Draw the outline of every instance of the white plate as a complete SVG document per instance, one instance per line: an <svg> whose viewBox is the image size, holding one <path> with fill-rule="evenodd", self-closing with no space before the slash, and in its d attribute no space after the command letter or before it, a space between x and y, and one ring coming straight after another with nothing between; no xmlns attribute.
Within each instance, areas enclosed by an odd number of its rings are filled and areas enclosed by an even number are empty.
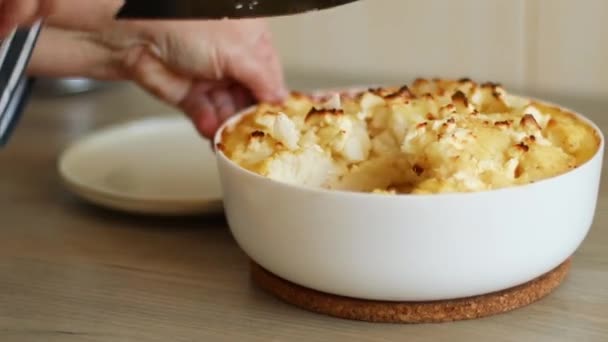
<svg viewBox="0 0 608 342"><path fill-rule="evenodd" d="M222 197L215 156L209 141L201 138L187 119L181 116L170 116L145 119L111 127L92 134L78 141L66 149L60 158L58 166L61 177L70 190L84 199L107 208L136 213L167 215L207 214L220 212L222 208Z"/></svg>

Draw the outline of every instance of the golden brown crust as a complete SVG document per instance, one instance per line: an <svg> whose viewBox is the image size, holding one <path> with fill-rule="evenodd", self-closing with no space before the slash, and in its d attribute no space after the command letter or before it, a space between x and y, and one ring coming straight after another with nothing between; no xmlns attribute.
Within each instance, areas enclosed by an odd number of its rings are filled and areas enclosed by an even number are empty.
<svg viewBox="0 0 608 342"><path fill-rule="evenodd" d="M408 86L406 85L404 86L403 86L393 93L383 97L387 100L401 99L405 100L414 98L415 96L410 90Z"/></svg>
<svg viewBox="0 0 608 342"><path fill-rule="evenodd" d="M458 90L452 96L452 102L453 100L455 106L469 107L468 106L468 100L466 96L462 91Z"/></svg>
<svg viewBox="0 0 608 342"><path fill-rule="evenodd" d="M520 123L523 127L527 127L532 128L539 130L542 130L542 128L536 120L533 115L529 114L525 114L521 120Z"/></svg>
<svg viewBox="0 0 608 342"><path fill-rule="evenodd" d="M417 176L419 176L423 174L424 172L424 168L417 164L414 164L412 168L412 169Z"/></svg>
<svg viewBox="0 0 608 342"><path fill-rule="evenodd" d="M318 109L313 107L306 116L305 121L308 121L316 116L321 116L330 115L335 116L344 115L344 111L341 109L329 108L331 109Z"/></svg>
<svg viewBox="0 0 608 342"><path fill-rule="evenodd" d="M256 138L261 138L265 137L266 134L262 131L258 130L256 130L251 133L251 137Z"/></svg>
<svg viewBox="0 0 608 342"><path fill-rule="evenodd" d="M399 184L411 184L407 189L413 193L430 193L480 191L531 183L562 174L588 161L597 151L601 142L597 131L568 111L535 101L511 95L499 83L477 83L469 79L452 80L420 78L408 85L368 89L360 91L326 94L316 96L295 92L282 104L262 103L233 128L224 131L222 139L224 153L241 166L275 180L302 181L289 178L312 173L302 169L320 164L326 165L326 172L336 176L323 178L321 174L313 181L304 183L332 189L370 192L387 189ZM414 169L426 170L419 175ZM312 158L306 162L300 158Z"/></svg>

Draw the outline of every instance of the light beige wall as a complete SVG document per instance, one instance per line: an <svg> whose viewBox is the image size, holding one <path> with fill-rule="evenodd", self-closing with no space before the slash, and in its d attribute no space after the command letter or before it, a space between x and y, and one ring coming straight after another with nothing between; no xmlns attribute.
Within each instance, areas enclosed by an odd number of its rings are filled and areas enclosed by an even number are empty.
<svg viewBox="0 0 608 342"><path fill-rule="evenodd" d="M569 91L573 86L576 90L591 94L608 96L608 0L533 0L529 10L529 21L534 25L531 30L535 33L529 48L529 66L530 71L528 81L531 87L553 91Z"/></svg>
<svg viewBox="0 0 608 342"><path fill-rule="evenodd" d="M357 75L364 80L376 75L380 82L402 78L406 81L416 76L470 77L499 82L518 89L539 91L578 92L596 96L608 96L608 0L362 0L357 3L330 10L298 16L273 19L271 23L277 43L287 69Z"/></svg>

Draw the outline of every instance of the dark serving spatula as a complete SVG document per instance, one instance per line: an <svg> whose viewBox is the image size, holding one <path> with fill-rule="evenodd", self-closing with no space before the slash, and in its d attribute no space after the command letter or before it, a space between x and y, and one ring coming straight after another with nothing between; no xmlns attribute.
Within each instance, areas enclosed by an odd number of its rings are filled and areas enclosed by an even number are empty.
<svg viewBox="0 0 608 342"><path fill-rule="evenodd" d="M211 19L234 18L248 18L282 16L329 8L353 2L358 0L172 0L127 0L125 5L116 17L120 18L143 19Z"/></svg>

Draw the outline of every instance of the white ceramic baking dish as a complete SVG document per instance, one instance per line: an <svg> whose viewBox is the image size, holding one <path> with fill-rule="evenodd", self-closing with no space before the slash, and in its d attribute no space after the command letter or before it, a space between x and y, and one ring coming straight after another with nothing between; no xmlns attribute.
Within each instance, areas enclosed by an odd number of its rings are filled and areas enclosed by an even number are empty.
<svg viewBox="0 0 608 342"><path fill-rule="evenodd" d="M383 195L334 191L301 187L277 182L245 170L218 151L217 158L226 214L231 231L240 247L257 263L271 272L294 283L327 293L365 299L399 301L427 301L467 297L506 289L529 281L553 269L573 254L587 235L595 215L604 149L604 137L597 126L581 115L574 113L595 128L602 142L595 156L583 165L563 175L528 185L475 193L416 195ZM215 144L220 143L223 130L238 123L252 109L247 109L224 123L215 137Z"/></svg>

